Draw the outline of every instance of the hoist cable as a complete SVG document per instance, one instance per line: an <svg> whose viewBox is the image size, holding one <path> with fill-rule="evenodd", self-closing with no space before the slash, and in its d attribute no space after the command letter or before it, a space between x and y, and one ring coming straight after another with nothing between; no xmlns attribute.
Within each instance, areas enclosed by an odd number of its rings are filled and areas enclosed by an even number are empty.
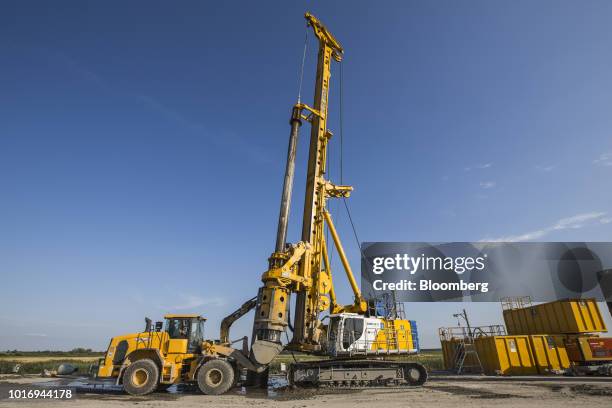
<svg viewBox="0 0 612 408"><path fill-rule="evenodd" d="M340 82L339 97L339 107L340 121L339 125L340 133L340 184L343 185L343 98L343 65L340 61L340 73L339 78ZM356 229L346 198L343 197L342 199L348 216L356 243L361 255L362 259L367 262L367 258L365 256L361 247L361 245Z"/></svg>
<svg viewBox="0 0 612 408"><path fill-rule="evenodd" d="M302 59L299 76L298 83L298 90L297 103L301 103L301 93L304 73L304 69L307 52L308 42L308 33L309 29L308 25L306 25L305 36L304 46Z"/></svg>
<svg viewBox="0 0 612 408"><path fill-rule="evenodd" d="M358 237L357 233L351 214L350 210L347 203L346 198L343 198L344 205L351 225L355 239L361 255L363 259L367 262L367 257L366 259L365 255L362 250L360 241Z"/></svg>
<svg viewBox="0 0 612 408"><path fill-rule="evenodd" d="M340 119L339 117L340 139L340 161L339 165L340 169L340 184L343 185L343 64L341 60L339 64L340 66L340 73L339 77L340 81L339 100L339 113Z"/></svg>

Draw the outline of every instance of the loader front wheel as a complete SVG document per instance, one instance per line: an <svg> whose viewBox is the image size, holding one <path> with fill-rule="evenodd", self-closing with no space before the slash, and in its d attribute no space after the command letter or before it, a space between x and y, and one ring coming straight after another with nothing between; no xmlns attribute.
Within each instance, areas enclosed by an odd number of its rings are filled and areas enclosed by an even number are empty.
<svg viewBox="0 0 612 408"><path fill-rule="evenodd" d="M228 391L234 384L235 371L231 364L224 360L210 360L201 366L198 372L197 379L198 387L204 394L211 395L219 395Z"/></svg>
<svg viewBox="0 0 612 408"><path fill-rule="evenodd" d="M144 395L149 394L155 391L157 387L159 378L159 370L155 362L149 359L143 359L135 362L128 366L123 376L123 386L126 392L131 395Z"/></svg>

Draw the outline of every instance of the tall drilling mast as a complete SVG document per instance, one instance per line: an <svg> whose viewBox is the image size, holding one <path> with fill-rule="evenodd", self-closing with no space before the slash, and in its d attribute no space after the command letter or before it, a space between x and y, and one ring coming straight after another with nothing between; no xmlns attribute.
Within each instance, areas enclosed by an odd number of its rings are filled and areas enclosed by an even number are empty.
<svg viewBox="0 0 612 408"><path fill-rule="evenodd" d="M313 285L310 290L297 293L294 319L294 331L291 346L298 349L317 347L317 341L313 342L320 309L325 309L321 303L322 299L318 286L322 282L321 271L325 270L326 278L330 281L329 267L322 269L322 261L325 250L324 233L324 215L327 197L333 195L347 197L353 187L345 186L335 186L324 179L327 165L327 147L332 134L327 128L328 116L328 106L332 59L339 63L342 58L343 48L330 32L312 15L306 13L306 18L319 41L314 100L312 109L305 105L297 107L311 112L311 130L301 241L310 243L312 251L310 262L300 262L298 275L313 279Z"/></svg>
<svg viewBox="0 0 612 408"><path fill-rule="evenodd" d="M421 364L414 362L359 360L333 357L349 355L357 349L364 355L378 354L382 349L388 354L410 354L417 351L413 337L412 322L401 319L390 319L368 316L368 306L356 282L326 204L329 198L348 198L353 187L334 184L325 178L327 162L327 147L332 134L327 128L331 69L332 61L341 62L343 49L330 32L313 16L308 13L304 16L319 42L314 99L312 106L297 102L292 108L290 122L291 127L275 247L269 259L268 269L261 277L263 284L256 297L247 301L237 310L225 318L221 325L220 341L214 344L208 343L203 346L207 354L216 357L222 356L249 371L252 384L266 384L267 370L271 362L284 348L282 335L288 331L291 295L296 293L293 336L286 348L308 353L328 355L331 359L291 364L289 379L291 384L332 384L339 379L358 378L371 385L383 382L421 385L427 380L427 371ZM299 131L304 120L311 126L301 241L292 244L286 243ZM353 304L343 305L337 304L325 235L325 226L327 226L354 294ZM244 337L242 350L232 349L229 334L231 323L254 308L255 313L250 351ZM378 329L359 333L355 325L358 319L362 330L367 319L369 325ZM329 310L331 323L326 326L321 322L320 313ZM357 336L347 346L344 339L337 336L341 333ZM211 359L211 364L222 364Z"/></svg>
<svg viewBox="0 0 612 408"><path fill-rule="evenodd" d="M291 128L276 240L275 250L269 259L269 269L262 276L263 285L258 294L251 352L251 359L259 364L267 364L282 349L281 336L288 325L288 317L291 293L296 293L293 337L288 348L304 351L316 351L320 349L321 325L318 314L327 309L334 313L345 311L364 313L368 306L362 297L329 214L326 208L327 198L347 198L353 187L336 185L325 179L327 159L327 147L332 134L327 128L328 106L332 61L341 62L343 51L341 45L319 20L307 12L305 18L317 37L319 45L313 107L299 102L292 108L290 123ZM298 135L302 121L310 122L311 128L301 242L287 245L286 238L293 183ZM336 303L324 234L324 222L328 226L355 296L354 305L340 306Z"/></svg>

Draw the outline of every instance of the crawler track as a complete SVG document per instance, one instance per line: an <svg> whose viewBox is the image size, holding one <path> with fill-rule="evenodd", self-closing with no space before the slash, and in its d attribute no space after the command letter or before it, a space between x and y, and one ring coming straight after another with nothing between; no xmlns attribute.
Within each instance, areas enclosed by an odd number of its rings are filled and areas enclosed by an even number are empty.
<svg viewBox="0 0 612 408"><path fill-rule="evenodd" d="M401 386L421 386L427 381L427 371L423 365L413 362L388 361L382 360L321 360L315 361L292 363L288 375L288 380L290 385L302 387L361 388Z"/></svg>

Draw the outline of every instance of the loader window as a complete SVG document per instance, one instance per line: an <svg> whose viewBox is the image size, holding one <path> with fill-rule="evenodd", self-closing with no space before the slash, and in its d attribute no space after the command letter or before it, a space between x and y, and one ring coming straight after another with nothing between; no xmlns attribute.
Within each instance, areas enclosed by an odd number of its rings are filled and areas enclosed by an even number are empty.
<svg viewBox="0 0 612 408"><path fill-rule="evenodd" d="M190 319L169 319L167 322L167 327L166 331L167 331L171 339L189 339L189 328Z"/></svg>
<svg viewBox="0 0 612 408"><path fill-rule="evenodd" d="M191 324L191 329L189 339L188 352L197 352L201 344L203 337L203 321L193 320Z"/></svg>
<svg viewBox="0 0 612 408"><path fill-rule="evenodd" d="M343 339L343 347L345 350L349 349L350 345L360 339L363 333L364 323L363 319L359 318L348 318L344 320Z"/></svg>
<svg viewBox="0 0 612 408"><path fill-rule="evenodd" d="M127 341L123 340L117 345L115 352L115 354L113 358L113 365L118 365L122 364L126 355L128 349L128 345Z"/></svg>

